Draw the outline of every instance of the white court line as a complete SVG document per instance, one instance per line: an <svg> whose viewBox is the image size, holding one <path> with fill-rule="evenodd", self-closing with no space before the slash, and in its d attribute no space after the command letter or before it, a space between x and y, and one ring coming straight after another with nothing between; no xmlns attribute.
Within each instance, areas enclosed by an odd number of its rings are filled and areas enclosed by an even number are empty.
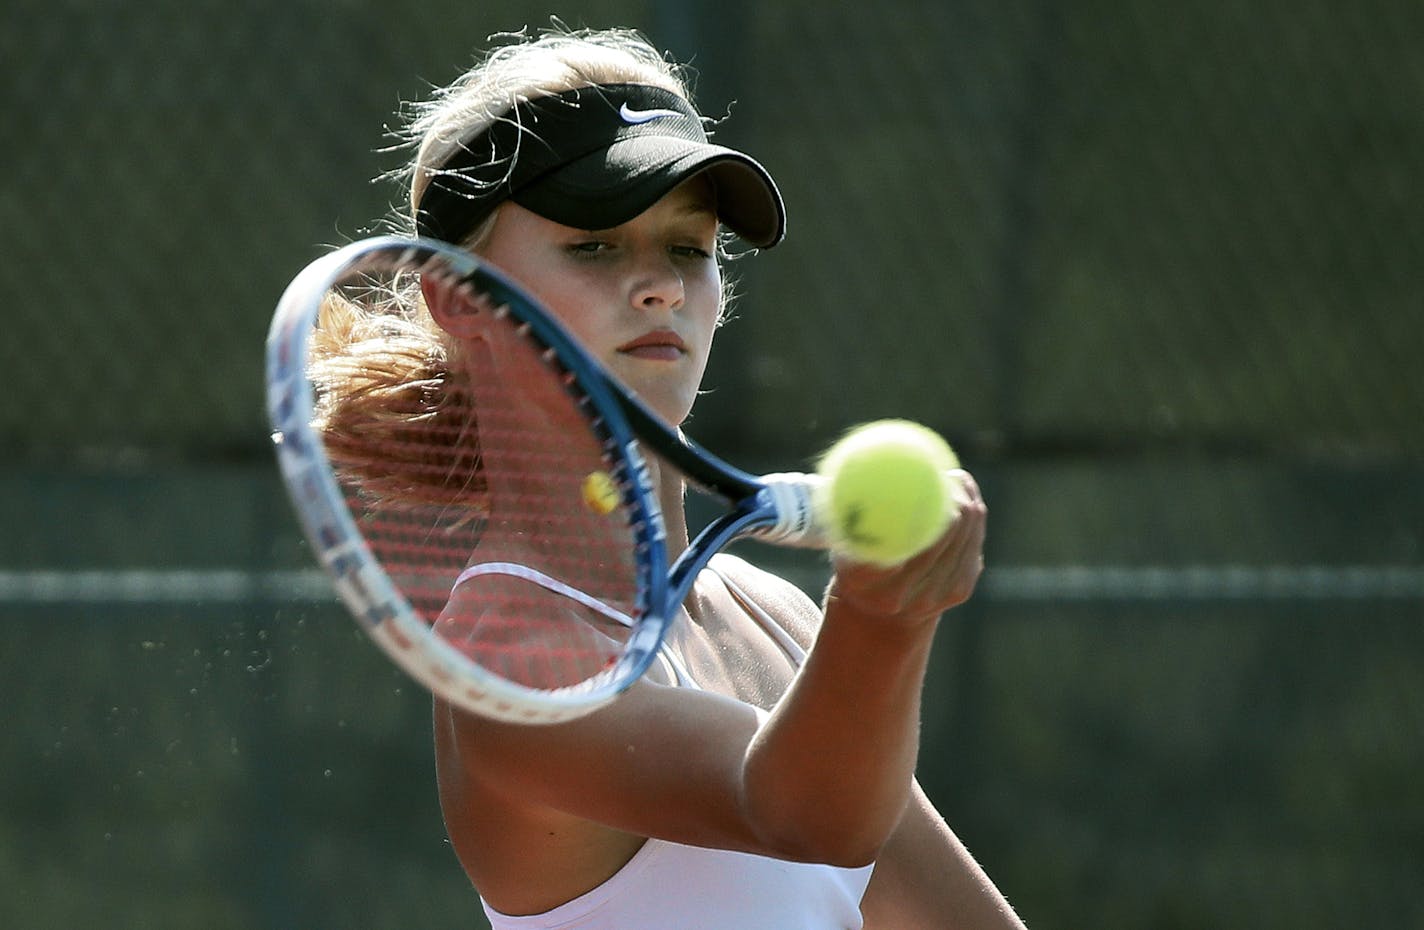
<svg viewBox="0 0 1424 930"><path fill-rule="evenodd" d="M58 570L0 571L0 604L107 603L234 604L260 600L279 601L321 601L334 599L334 592L325 574L316 569L280 571L134 569L130 570Z"/></svg>
<svg viewBox="0 0 1424 930"><path fill-rule="evenodd" d="M1262 600L1424 600L1424 567L1402 566L1223 566L1130 567L1114 566L1009 567L987 570L980 589L995 599L1020 601L1127 600L1173 601Z"/></svg>
<svg viewBox="0 0 1424 930"><path fill-rule="evenodd" d="M1261 566L1231 565L1155 567L1103 566L992 566L979 584L983 596L1000 602L1143 601L1304 600L1424 600L1424 566ZM269 571L152 569L83 571L57 570L0 570L0 605L116 603L121 604L238 604L252 602L319 602L335 600L328 578L318 569Z"/></svg>

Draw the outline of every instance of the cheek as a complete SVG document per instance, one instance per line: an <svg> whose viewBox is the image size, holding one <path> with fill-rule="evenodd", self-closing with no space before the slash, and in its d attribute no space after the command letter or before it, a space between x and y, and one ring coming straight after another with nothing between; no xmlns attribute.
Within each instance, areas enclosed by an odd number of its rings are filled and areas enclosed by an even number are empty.
<svg viewBox="0 0 1424 930"><path fill-rule="evenodd" d="M686 280L685 285L689 302L695 302L698 318L706 320L714 327L722 312L723 294L723 285L719 267L714 265L706 271Z"/></svg>
<svg viewBox="0 0 1424 930"><path fill-rule="evenodd" d="M597 355L609 347L604 344L609 338L612 330L607 319L589 304L589 294L585 292L565 292L552 294L545 300L545 305L556 319L585 347Z"/></svg>
<svg viewBox="0 0 1424 930"><path fill-rule="evenodd" d="M590 308L590 290L577 282L566 282L556 276L546 275L537 279L537 283L527 287L531 295L577 338L587 344L589 339L601 329L593 318L595 314Z"/></svg>

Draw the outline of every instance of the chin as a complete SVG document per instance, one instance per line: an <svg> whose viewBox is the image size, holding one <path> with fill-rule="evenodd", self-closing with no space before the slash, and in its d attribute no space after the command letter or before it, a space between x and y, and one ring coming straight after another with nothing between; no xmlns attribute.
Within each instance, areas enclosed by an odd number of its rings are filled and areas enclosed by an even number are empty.
<svg viewBox="0 0 1424 930"><path fill-rule="evenodd" d="M680 426L690 415L693 405L691 400L658 398L640 394L645 403L666 422L673 426Z"/></svg>
<svg viewBox="0 0 1424 930"><path fill-rule="evenodd" d="M690 417L692 404L682 404L670 407L664 406L654 406L654 410L668 423L675 427L679 427Z"/></svg>
<svg viewBox="0 0 1424 930"><path fill-rule="evenodd" d="M696 389L686 392L671 388L665 380L639 382L639 379L625 378L624 382L641 401L655 412L665 421L675 426L681 424L690 414L697 395Z"/></svg>

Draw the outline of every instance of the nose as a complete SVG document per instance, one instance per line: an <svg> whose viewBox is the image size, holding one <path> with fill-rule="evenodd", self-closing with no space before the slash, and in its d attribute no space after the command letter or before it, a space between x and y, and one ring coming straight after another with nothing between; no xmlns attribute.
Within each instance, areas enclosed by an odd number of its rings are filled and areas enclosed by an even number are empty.
<svg viewBox="0 0 1424 930"><path fill-rule="evenodd" d="M630 301L635 308L644 311L674 311L682 307L686 299L685 284L681 271L669 256L663 255L641 262L635 270L631 286Z"/></svg>

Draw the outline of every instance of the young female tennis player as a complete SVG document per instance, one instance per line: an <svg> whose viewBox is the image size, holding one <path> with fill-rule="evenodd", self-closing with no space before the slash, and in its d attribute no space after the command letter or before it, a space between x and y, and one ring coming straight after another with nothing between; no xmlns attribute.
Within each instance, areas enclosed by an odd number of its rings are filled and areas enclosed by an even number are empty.
<svg viewBox="0 0 1424 930"><path fill-rule="evenodd" d="M700 576L655 670L615 703L569 723L525 727L476 717L436 702L435 731L439 792L451 841L495 928L763 928L998 928L1022 925L915 783L922 680L939 616L971 595L981 568L986 511L972 478L964 474L961 515L936 545L895 570L839 563L820 608L787 582L723 554ZM680 423L692 409L725 299L718 248L731 233L758 248L771 248L785 231L781 199L768 173L752 158L709 142L678 71L633 32L552 33L507 44L419 109L409 128L419 145L412 169L411 200L416 232L462 245L504 269L546 303L591 352L671 423ZM461 353L484 350L456 318L390 336L409 364L383 364L375 377L421 385L458 383ZM668 479L658 486L672 551L688 545L682 483ZM471 562L505 564L529 545L490 529Z"/></svg>

